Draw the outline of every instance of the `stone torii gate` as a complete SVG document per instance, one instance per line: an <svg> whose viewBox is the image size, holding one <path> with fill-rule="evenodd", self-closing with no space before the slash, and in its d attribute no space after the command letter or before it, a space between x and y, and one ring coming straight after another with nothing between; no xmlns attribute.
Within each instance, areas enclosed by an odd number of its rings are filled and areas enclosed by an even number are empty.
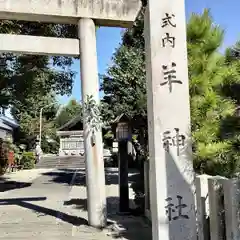
<svg viewBox="0 0 240 240"><path fill-rule="evenodd" d="M196 234L193 174L191 151L189 97L186 44L186 29L184 0L149 0L146 9L145 20L146 61L148 105L148 119L150 166L150 196L153 240L196 240ZM129 27L134 21L141 6L140 0L0 0L0 19L35 21L54 23L66 23L78 25L79 33L79 39L70 39L0 34L0 52L8 52L26 54L80 56L82 88L82 97L84 102L90 94L99 103L99 90L96 47L95 24L102 26ZM102 139L101 130L95 133L95 144L91 145L91 137L89 133L89 124L84 122L84 140L86 160L88 210L88 219L90 225L98 227L106 226L106 202Z"/></svg>

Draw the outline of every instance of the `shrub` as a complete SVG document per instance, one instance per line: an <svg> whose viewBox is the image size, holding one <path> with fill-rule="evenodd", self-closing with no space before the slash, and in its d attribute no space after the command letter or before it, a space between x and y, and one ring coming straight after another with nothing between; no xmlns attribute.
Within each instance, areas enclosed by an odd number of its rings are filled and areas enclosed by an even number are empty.
<svg viewBox="0 0 240 240"><path fill-rule="evenodd" d="M7 168L8 162L8 146L1 138L0 141L0 174L4 174Z"/></svg>
<svg viewBox="0 0 240 240"><path fill-rule="evenodd" d="M35 162L35 154L32 152L23 152L21 160L21 165L22 165L24 169L30 169L34 168Z"/></svg>

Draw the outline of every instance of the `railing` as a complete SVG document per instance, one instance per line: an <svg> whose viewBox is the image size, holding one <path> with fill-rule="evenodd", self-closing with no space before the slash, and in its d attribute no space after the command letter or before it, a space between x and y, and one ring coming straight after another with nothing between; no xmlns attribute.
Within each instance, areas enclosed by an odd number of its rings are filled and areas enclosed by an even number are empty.
<svg viewBox="0 0 240 240"><path fill-rule="evenodd" d="M62 142L62 150L83 150L84 148L84 141L81 139L75 139L77 140L73 139L63 139Z"/></svg>
<svg viewBox="0 0 240 240"><path fill-rule="evenodd" d="M57 136L83 136L83 131L81 130L79 131L57 131Z"/></svg>
<svg viewBox="0 0 240 240"><path fill-rule="evenodd" d="M78 136L73 136L75 137L64 138L60 139L60 144L59 155L80 155L82 156L84 152L84 140L82 136L76 137Z"/></svg>

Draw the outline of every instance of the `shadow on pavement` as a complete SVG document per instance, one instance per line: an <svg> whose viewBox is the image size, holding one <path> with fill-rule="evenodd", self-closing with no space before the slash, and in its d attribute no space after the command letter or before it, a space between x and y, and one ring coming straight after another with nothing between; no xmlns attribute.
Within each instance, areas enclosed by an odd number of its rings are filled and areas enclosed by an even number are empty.
<svg viewBox="0 0 240 240"><path fill-rule="evenodd" d="M88 211L87 204L87 199L74 198L64 202L64 205L67 206L72 206L76 209L82 210L84 211ZM119 198L117 197L108 197L107 200L107 207L108 215L117 214L118 210L118 204Z"/></svg>
<svg viewBox="0 0 240 240"><path fill-rule="evenodd" d="M118 215L119 197L117 196L111 196L107 198L107 211L109 223L112 222L110 229L113 229L112 237L118 239L122 238L130 240L148 239L152 239L151 232L151 228L148 222L142 217L142 213L137 209L130 209L130 213L127 215ZM43 175L51 177L50 183L52 182L62 184L66 184L74 186L86 186L86 180L85 173L84 169L80 170L66 169L61 169L47 173L43 173ZM71 206L76 209L84 211L88 211L87 204L87 199L73 198L63 203L66 206ZM118 185L118 169L105 169L106 185ZM135 170L130 170L129 179L129 183L133 188L139 180L139 173ZM132 199L129 201L133 201ZM134 193L137 194L137 192Z"/></svg>
<svg viewBox="0 0 240 240"><path fill-rule="evenodd" d="M134 210L130 210L130 213L127 215L122 215L118 214L118 207L119 197L109 197L108 196L107 201L108 223L112 223L111 228L113 231L112 237L115 239L120 239L122 238L130 240L148 239L152 239L151 230L151 228L149 222L142 217ZM75 198L64 202L64 205L70 206L71 205L75 208L81 210L87 211L87 199L83 199Z"/></svg>
<svg viewBox="0 0 240 240"><path fill-rule="evenodd" d="M42 175L46 176L51 177L51 180L48 181L51 183L55 183L64 184L81 186L85 186L86 181L85 172L84 170L63 169L59 169L59 170L47 172L42 174Z"/></svg>
<svg viewBox="0 0 240 240"><path fill-rule="evenodd" d="M121 215L118 213L119 205L119 196L108 196L107 199L107 208L108 218L109 222L112 222L111 228L113 231L112 237L118 239L124 238L125 239L131 240L148 239L152 239L150 223L142 217L142 212L138 209L130 209L128 215ZM68 201L65 201L64 204L66 206L71 206L76 209L84 211L88 211L87 204L87 199L73 198ZM118 185L118 170L105 170L106 181L106 185ZM137 171L132 170L129 176L129 184L133 187L139 180L139 175ZM131 201L135 201L132 198L129 205L132 206ZM85 174L83 171L81 174ZM137 194L137 192L134 193Z"/></svg>
<svg viewBox="0 0 240 240"><path fill-rule="evenodd" d="M78 186L86 186L86 177L85 170L83 169L76 169L78 170L70 169L57 169L59 170L43 173L42 175L51 177L50 183L51 182L62 184L66 184ZM105 184L108 185L118 185L119 178L118 175L118 170L116 169L105 169ZM131 184L135 182L138 177L139 174L137 170L131 169L129 171L129 183Z"/></svg>
<svg viewBox="0 0 240 240"><path fill-rule="evenodd" d="M4 199L0 199L0 206L11 205L17 205L34 211L38 213L42 213L45 215L49 215L68 223L69 223L75 226L86 225L88 225L88 221L86 219L75 216L69 215L63 212L62 212L52 209L44 207L30 203L31 202L39 201L43 201L47 199L46 197L36 197L34 198L18 198Z"/></svg>
<svg viewBox="0 0 240 240"><path fill-rule="evenodd" d="M3 192L16 189L24 188L28 187L32 185L31 183L15 181L8 180L8 178L4 177L0 177L0 192Z"/></svg>

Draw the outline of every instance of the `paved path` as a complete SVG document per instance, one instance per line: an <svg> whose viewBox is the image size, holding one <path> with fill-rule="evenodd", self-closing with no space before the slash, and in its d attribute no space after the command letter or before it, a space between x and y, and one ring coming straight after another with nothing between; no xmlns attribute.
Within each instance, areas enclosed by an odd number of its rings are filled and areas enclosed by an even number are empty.
<svg viewBox="0 0 240 240"><path fill-rule="evenodd" d="M89 239L94 240L127 239L132 240L145 239L151 239L151 230L148 224L146 224L142 218L136 217L121 217L116 215L118 203L118 188L117 184L118 178L116 171L111 171L106 174L106 188L108 199L108 204L109 220L116 223L110 225L108 228L102 231L92 228L87 225L86 189L85 186L85 175L84 171L63 170L49 169L47 170L39 169L37 170L20 172L6 175L6 179L0 183L0 217L1 221L0 228L0 239L9 240L29 239L44 240L63 240L70 239L87 240ZM130 190L130 197L133 198L133 194Z"/></svg>

